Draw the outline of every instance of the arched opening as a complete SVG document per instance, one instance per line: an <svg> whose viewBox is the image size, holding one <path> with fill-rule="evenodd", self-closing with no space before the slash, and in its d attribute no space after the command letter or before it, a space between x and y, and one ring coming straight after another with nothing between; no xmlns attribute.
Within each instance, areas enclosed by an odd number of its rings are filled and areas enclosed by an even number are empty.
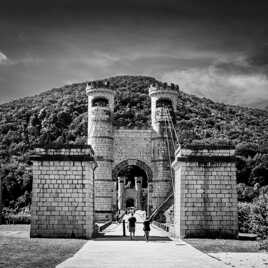
<svg viewBox="0 0 268 268"><path fill-rule="evenodd" d="M152 179L152 174L151 170L144 162L137 160L125 160L116 166L113 171L113 177L117 183L117 206L118 210L124 210L130 207L135 207L135 209L148 211L148 195L149 183Z"/></svg>
<svg viewBox="0 0 268 268"><path fill-rule="evenodd" d="M134 207L135 206L135 202L133 198L128 198L126 201L126 208Z"/></svg>
<svg viewBox="0 0 268 268"><path fill-rule="evenodd" d="M120 178L124 177L124 185L121 185L121 189L123 186L123 191L124 193L119 197L123 199L122 201L121 199L121 208L126 209L129 207L134 207L138 210L147 210L148 186L148 179L146 173L143 169L138 166L134 165L129 165L122 169L118 174Z"/></svg>
<svg viewBox="0 0 268 268"><path fill-rule="evenodd" d="M112 176L114 181L117 181L118 178L121 171L125 169L129 166L136 166L143 170L145 173L149 183L150 181L151 183L153 176L153 174L151 169L147 164L142 161L134 159L128 159L121 162L114 167L112 172Z"/></svg>
<svg viewBox="0 0 268 268"><path fill-rule="evenodd" d="M118 173L118 176L121 177L126 177L126 181L125 183L126 187L131 189L135 188L135 177L142 177L142 188L147 188L148 184L148 181L146 173L143 169L138 166L134 165L130 165L128 166L127 166Z"/></svg>
<svg viewBox="0 0 268 268"><path fill-rule="evenodd" d="M169 99L165 98L161 98L157 100L156 103L156 108L167 108L173 110L173 108L172 101Z"/></svg>
<svg viewBox="0 0 268 268"><path fill-rule="evenodd" d="M95 106L100 107L108 107L109 102L106 98L102 97L97 97L93 99L92 102L92 107L97 107Z"/></svg>
<svg viewBox="0 0 268 268"><path fill-rule="evenodd" d="M174 124L176 120L175 117L175 115L173 107L173 104L171 100L167 98L161 98L156 101L156 108L164 108L159 110L162 110L167 109L171 117L171 121L172 120Z"/></svg>

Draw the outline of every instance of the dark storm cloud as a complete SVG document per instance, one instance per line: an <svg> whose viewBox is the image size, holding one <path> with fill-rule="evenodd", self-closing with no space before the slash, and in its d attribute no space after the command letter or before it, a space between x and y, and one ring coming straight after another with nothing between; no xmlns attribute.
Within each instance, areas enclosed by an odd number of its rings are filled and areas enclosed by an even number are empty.
<svg viewBox="0 0 268 268"><path fill-rule="evenodd" d="M245 60L240 60L236 61L232 61L218 62L213 65L214 71L220 74L224 73L225 74L232 74L239 75L241 74L246 75L251 74L256 72L256 68L255 68L247 63Z"/></svg>
<svg viewBox="0 0 268 268"><path fill-rule="evenodd" d="M167 15L173 13L184 15L217 17L220 15L222 17L234 16L250 18L255 17L261 18L266 17L266 13L268 5L267 1L235 0L223 0L219 1L211 0L206 0L202 1L198 0L136 0L90 0L92 1L78 0L75 1L71 0L54 0L38 1L34 0L22 1L16 1L14 0L1 3L1 8L3 12L13 13L17 13L21 12L26 15L33 13L46 13L55 10L61 13L68 12L74 13L77 12L106 12L111 13L112 12L121 13L124 11L139 14L136 12L153 13L162 13Z"/></svg>
<svg viewBox="0 0 268 268"><path fill-rule="evenodd" d="M268 43L267 43L263 45L263 46L255 48L256 49L252 52L250 54L248 58L249 63L255 66L268 67Z"/></svg>
<svg viewBox="0 0 268 268"><path fill-rule="evenodd" d="M186 85L183 90L219 100L224 96L226 102L232 102L234 94L237 100L246 98L255 94L258 98L263 98L266 81L266 72L268 33L267 2L243 0L202 1L186 0L140 0L88 1L74 0L18 1L12 0L1 3L0 14L0 103L13 98L37 93L47 89L69 83L121 74L140 74L149 75ZM257 91L252 94L245 89L249 83ZM232 92L229 98L227 92ZM239 93L244 96L239 98Z"/></svg>
<svg viewBox="0 0 268 268"><path fill-rule="evenodd" d="M258 46L248 51L248 52L244 57L236 59L223 62L218 62L213 65L214 70L219 73L220 73L243 75L257 74L256 73L262 74L268 77L268 44L266 44L262 46Z"/></svg>

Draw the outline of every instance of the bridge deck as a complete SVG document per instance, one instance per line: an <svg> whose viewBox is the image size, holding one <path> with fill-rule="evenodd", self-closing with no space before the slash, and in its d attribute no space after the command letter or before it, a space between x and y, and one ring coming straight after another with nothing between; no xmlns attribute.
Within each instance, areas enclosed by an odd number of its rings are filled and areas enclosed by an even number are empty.
<svg viewBox="0 0 268 268"><path fill-rule="evenodd" d="M123 226L121 222L121 224L113 223L104 230L99 236L96 240L129 240L129 233L126 224L126 237L123 237ZM167 237L167 233L156 227L152 225L150 235L151 241L162 241L164 240L169 241L171 240ZM141 223L137 223L136 226L135 236L134 240L139 241L145 241L143 229L143 224Z"/></svg>
<svg viewBox="0 0 268 268"><path fill-rule="evenodd" d="M143 237L142 224L138 223L136 229L137 231L135 240L130 241L129 237L122 237L122 224L113 224L104 230L102 236L87 242L73 257L58 265L57 268L99 268L97 267L106 268L152 268L150 267L159 268L171 268L175 267L192 268L228 268L223 263L204 254L187 244L181 241L177 242L171 240L167 237L167 233L152 225L151 236L151 241L145 242Z"/></svg>

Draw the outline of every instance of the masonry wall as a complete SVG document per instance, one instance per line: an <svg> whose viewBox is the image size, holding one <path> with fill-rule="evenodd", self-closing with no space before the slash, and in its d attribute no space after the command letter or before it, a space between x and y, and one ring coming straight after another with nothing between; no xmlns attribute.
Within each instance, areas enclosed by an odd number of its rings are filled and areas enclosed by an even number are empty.
<svg viewBox="0 0 268 268"><path fill-rule="evenodd" d="M173 165L175 172L174 216L175 232L176 237L235 237L238 232L237 197L236 184L236 171L234 159L234 150L226 148L218 148L208 147L206 148L201 148L181 149L176 155L176 159Z"/></svg>
<svg viewBox="0 0 268 268"><path fill-rule="evenodd" d="M159 118L156 117L156 103L158 99L167 98L171 100L174 112L176 109L176 99L179 93L175 90L168 90L166 87L162 88L154 86L150 87L149 93L152 100L152 129L145 130L121 129L113 129L113 115L115 91L103 85L96 85L92 84L87 86L86 90L88 97L88 143L93 147L95 154L95 158L98 164L95 174L94 196L95 204L95 221L101 221L111 219L113 214L117 209L117 192L116 190L117 176L121 168L125 167L125 164L132 165L137 165L145 171L149 180L148 183L148 212L152 211L158 207L166 198L171 188L171 180L169 162L167 155L166 141L162 134L158 133L160 127ZM107 105L104 107L101 105L95 107L94 98L101 97L107 99ZM155 139L151 136L160 136Z"/></svg>
<svg viewBox="0 0 268 268"><path fill-rule="evenodd" d="M113 152L113 137L112 114L110 107L90 107L89 109L88 120L89 124L88 129L88 144L90 144L94 150L96 160L98 164L95 173L94 195L95 209L95 221L104 221L112 219L113 209L113 196L112 192L113 186L112 174Z"/></svg>
<svg viewBox="0 0 268 268"><path fill-rule="evenodd" d="M121 162L128 159L137 159L144 162L149 166L151 166L151 142L152 130L126 130L120 129L114 131L114 161L113 166L115 166Z"/></svg>
<svg viewBox="0 0 268 268"><path fill-rule="evenodd" d="M101 161L103 160L99 160L98 162L98 166L95 171L94 195L95 205L95 220L98 221L104 221L111 220L113 212L116 211L114 204L113 192L114 186L113 188L114 183L112 179L112 162L107 160Z"/></svg>
<svg viewBox="0 0 268 268"><path fill-rule="evenodd" d="M171 190L171 176L166 142L166 138L161 135L159 135L152 130L130 130L120 129L114 131L114 158L113 169L123 161L130 160L127 162L131 163L131 160L138 160L143 162L151 169L153 176L152 181L149 182L148 187L148 211L152 212L155 209L166 199Z"/></svg>
<svg viewBox="0 0 268 268"><path fill-rule="evenodd" d="M90 146L84 146L87 148L73 149L36 149L35 155L32 156L33 166L33 178L32 201L31 212L32 216L31 231L30 233L31 237L48 237L83 238L91 238L93 231L93 222L94 218L93 205L93 171L96 165L92 157L92 150Z"/></svg>
<svg viewBox="0 0 268 268"><path fill-rule="evenodd" d="M130 165L132 160L138 160L144 162L151 170L153 174L154 179L155 165L152 161L152 130L133 130L119 129L114 131L114 158L113 169L118 165L124 161L128 160ZM153 191L154 187L153 186L154 182L150 181L148 183L148 202L147 206L148 206L147 210L148 212L153 210L153 203Z"/></svg>
<svg viewBox="0 0 268 268"><path fill-rule="evenodd" d="M172 185L171 172L169 157L166 137L159 135L155 134L152 138L152 153L153 179L153 184L152 182L153 191L151 196L152 202L152 210L154 210L160 206L170 193L172 189ZM172 156L172 151L169 155Z"/></svg>

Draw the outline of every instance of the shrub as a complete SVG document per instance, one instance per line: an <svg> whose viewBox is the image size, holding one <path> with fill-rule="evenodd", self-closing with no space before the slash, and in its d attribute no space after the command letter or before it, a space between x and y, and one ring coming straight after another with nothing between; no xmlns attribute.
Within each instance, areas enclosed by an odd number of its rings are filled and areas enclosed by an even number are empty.
<svg viewBox="0 0 268 268"><path fill-rule="evenodd" d="M31 215L29 214L7 214L3 216L4 220L4 223L7 224L30 224L31 222Z"/></svg>
<svg viewBox="0 0 268 268"><path fill-rule="evenodd" d="M236 148L236 155L244 156L245 157L254 157L254 155L258 152L259 148L258 144L250 143L243 142L243 143L238 144Z"/></svg>
<svg viewBox="0 0 268 268"><path fill-rule="evenodd" d="M253 203L251 207L250 220L249 224L249 228L250 232L254 233L263 238L264 238L267 236L268 232L268 224L267 211L266 204L262 201L264 200L257 200L259 201Z"/></svg>
<svg viewBox="0 0 268 268"><path fill-rule="evenodd" d="M249 232L249 223L250 213L251 207L250 209L251 204L249 203L239 202L238 205L238 217L239 231L243 233L245 233Z"/></svg>
<svg viewBox="0 0 268 268"><path fill-rule="evenodd" d="M237 186L238 200L244 202L250 202L255 198L258 193L257 194L257 190L253 189L255 188L251 186L247 186L247 185L243 183L238 183Z"/></svg>
<svg viewBox="0 0 268 268"><path fill-rule="evenodd" d="M268 231L268 222L267 205L264 200L255 200L253 203L239 202L238 207L238 211L239 231L241 232L256 233L259 237L263 238L267 237Z"/></svg>
<svg viewBox="0 0 268 268"><path fill-rule="evenodd" d="M268 239L261 241L260 246L260 250L264 250L268 251Z"/></svg>

